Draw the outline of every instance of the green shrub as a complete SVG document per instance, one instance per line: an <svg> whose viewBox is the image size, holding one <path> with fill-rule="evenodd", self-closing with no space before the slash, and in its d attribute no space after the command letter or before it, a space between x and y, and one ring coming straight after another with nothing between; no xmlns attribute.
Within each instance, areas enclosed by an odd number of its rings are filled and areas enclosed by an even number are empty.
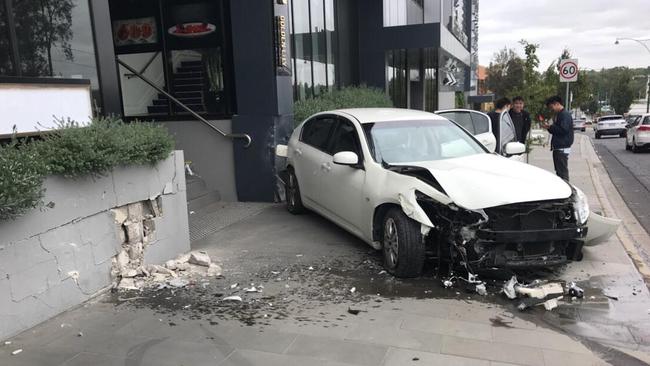
<svg viewBox="0 0 650 366"><path fill-rule="evenodd" d="M68 122L60 124L60 128L53 132L44 136L43 141L36 143L35 148L44 160L50 174L55 174L71 177L86 175L100 175L119 165L142 164L152 164L168 157L173 147L173 141L164 128L152 124L139 122L127 124L119 120L99 118L94 120L87 127L79 127L75 122Z"/></svg>
<svg viewBox="0 0 650 366"><path fill-rule="evenodd" d="M150 123L139 122L128 124L117 119L94 119L88 126L81 127L73 122L60 123L60 128L44 135L42 140L19 143L15 140L5 146L0 146L0 220L14 218L42 204L43 189L42 182L48 174L76 177L84 175L101 175L120 165L153 164L168 157L173 149L173 140L164 128Z"/></svg>
<svg viewBox="0 0 650 366"><path fill-rule="evenodd" d="M313 98L294 102L294 119L295 125L299 124L304 120L313 114L323 111L346 108L386 107L393 107L392 102L383 90L362 85L358 87L349 87L322 94Z"/></svg>
<svg viewBox="0 0 650 366"><path fill-rule="evenodd" d="M43 161L33 148L14 140L9 144L4 146L0 146L0 220L12 219L40 205L43 193L42 183L46 173L46 167Z"/></svg>

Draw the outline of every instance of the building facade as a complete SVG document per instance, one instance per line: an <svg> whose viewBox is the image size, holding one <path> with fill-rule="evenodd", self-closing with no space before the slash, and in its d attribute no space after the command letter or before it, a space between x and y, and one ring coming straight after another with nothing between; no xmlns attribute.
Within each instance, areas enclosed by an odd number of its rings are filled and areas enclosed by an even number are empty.
<svg viewBox="0 0 650 366"><path fill-rule="evenodd" d="M274 145L285 142L293 128L293 102L346 86L363 84L385 90L396 107L433 111L457 106L476 84L471 62L477 36L478 0L50 0L0 0L0 82L18 83L35 79L87 79L91 85L93 110L96 115L117 115L129 120L155 121L165 125L176 138L177 147L184 150L203 191L195 196L232 201L272 201L278 198ZM249 135L253 141L248 148L241 139L226 139L188 113L187 107L224 132ZM143 77L163 92L143 81Z"/></svg>

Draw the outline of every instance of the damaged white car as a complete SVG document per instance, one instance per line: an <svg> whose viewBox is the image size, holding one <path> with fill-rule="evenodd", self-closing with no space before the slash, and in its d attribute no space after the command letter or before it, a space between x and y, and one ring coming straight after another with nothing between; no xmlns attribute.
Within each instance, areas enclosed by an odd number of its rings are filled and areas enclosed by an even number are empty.
<svg viewBox="0 0 650 366"><path fill-rule="evenodd" d="M386 270L399 277L414 277L421 273L425 258L434 257L441 261L464 266L468 269L486 267L520 268L557 265L582 258L582 246L591 239L602 240L612 234L619 223L590 213L587 198L580 190L545 170L493 153L466 130L446 118L430 113L414 110L369 108L330 111L313 115L295 129L287 145L277 145L276 154L286 158L286 170L279 175L285 185L288 211L297 214L309 209L319 213L383 252ZM523 154L525 147L516 141L503 145L502 155ZM599 236L593 239L589 233L593 231Z"/></svg>

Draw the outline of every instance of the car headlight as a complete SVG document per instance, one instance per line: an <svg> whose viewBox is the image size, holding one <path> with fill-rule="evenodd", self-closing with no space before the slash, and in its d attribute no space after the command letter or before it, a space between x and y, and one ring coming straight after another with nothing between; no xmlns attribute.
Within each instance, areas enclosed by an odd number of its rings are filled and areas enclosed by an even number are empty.
<svg viewBox="0 0 650 366"><path fill-rule="evenodd" d="M580 189L574 186L574 190L575 194L573 195L574 207L574 213L575 217L579 224L584 224L587 220L590 214L590 210L587 197Z"/></svg>

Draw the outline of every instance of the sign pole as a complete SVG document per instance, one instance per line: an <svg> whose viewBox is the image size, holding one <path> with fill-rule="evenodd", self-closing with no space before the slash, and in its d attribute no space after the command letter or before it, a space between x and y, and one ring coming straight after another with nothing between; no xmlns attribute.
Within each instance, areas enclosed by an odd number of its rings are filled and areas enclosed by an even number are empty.
<svg viewBox="0 0 650 366"><path fill-rule="evenodd" d="M565 100L565 104L566 108L570 111L571 109L569 97L570 97L570 89L569 82L566 82L566 91L565 96L566 94Z"/></svg>

